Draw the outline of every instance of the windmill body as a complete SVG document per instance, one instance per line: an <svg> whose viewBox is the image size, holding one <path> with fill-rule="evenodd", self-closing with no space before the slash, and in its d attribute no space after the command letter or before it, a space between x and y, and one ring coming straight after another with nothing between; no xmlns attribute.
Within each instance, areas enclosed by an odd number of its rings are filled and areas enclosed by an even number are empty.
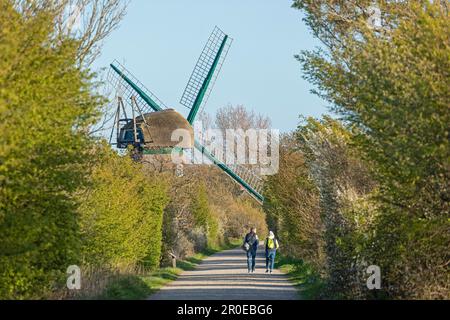
<svg viewBox="0 0 450 320"><path fill-rule="evenodd" d="M264 199L260 192L260 181L255 185L255 177L243 168L233 170L224 163L220 161L199 141L194 136L193 126L196 116L206 103L223 64L232 42L232 39L216 26L208 40L196 64L180 101L182 105L190 109L189 115L185 118L179 113L173 109L167 108L164 103L160 100L123 66L116 61L112 63L108 79L112 86L116 89L117 107L114 120L115 124L110 136L110 143L119 148L128 148L132 146L135 154L148 155L170 155L176 147L179 151L195 148L230 177L258 201L262 203ZM173 141L172 133L180 128L184 131L188 138L181 141ZM116 143L111 142L115 132Z"/></svg>
<svg viewBox="0 0 450 320"><path fill-rule="evenodd" d="M192 126L189 123L182 115L173 109L165 109L165 110L148 113L134 117L137 127L139 143L143 149L143 152L148 154L162 152L160 153L169 152L173 148L192 149L194 146L194 134ZM134 129L133 120L121 127L117 148L126 148L134 143ZM179 141L173 141L171 138L173 132L178 129L182 129L189 132L190 139Z"/></svg>

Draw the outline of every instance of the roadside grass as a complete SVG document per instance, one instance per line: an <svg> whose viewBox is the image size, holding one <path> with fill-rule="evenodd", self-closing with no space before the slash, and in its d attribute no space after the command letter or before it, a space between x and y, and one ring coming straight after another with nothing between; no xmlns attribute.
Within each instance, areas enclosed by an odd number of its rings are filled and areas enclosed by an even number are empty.
<svg viewBox="0 0 450 320"><path fill-rule="evenodd" d="M297 289L301 299L309 300L320 299L321 294L323 291L325 285L323 281L318 274L310 265L306 264L303 260L299 259L294 259L278 254L276 257L276 266L284 273L289 277L289 279Z"/></svg>
<svg viewBox="0 0 450 320"><path fill-rule="evenodd" d="M106 287L104 291L100 296L96 297L97 299L106 300L134 300L143 299L151 295L169 282L174 280L184 270L180 268L172 268L168 267L166 268L162 268L147 275L122 275L111 281Z"/></svg>
<svg viewBox="0 0 450 320"><path fill-rule="evenodd" d="M176 264L177 268L169 267L165 267L148 274L140 275L136 275L132 274L128 275L122 275L108 283L103 293L95 298L106 300L132 300L145 299L173 280L177 279L182 272L192 270L207 257L222 250L231 249L239 246L241 240L231 240L228 244L218 247L205 249L205 250L183 260L177 260Z"/></svg>

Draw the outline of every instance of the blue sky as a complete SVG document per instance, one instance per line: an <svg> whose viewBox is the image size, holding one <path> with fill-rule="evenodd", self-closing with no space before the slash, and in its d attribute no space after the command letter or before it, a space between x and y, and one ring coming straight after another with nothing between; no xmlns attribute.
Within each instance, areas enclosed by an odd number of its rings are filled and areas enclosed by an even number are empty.
<svg viewBox="0 0 450 320"><path fill-rule="evenodd" d="M310 93L311 85L302 79L300 65L292 56L304 49L311 49L320 44L312 36L301 19L301 12L290 7L292 0L131 0L127 14L120 26L104 43L102 54L94 67L106 67L115 59L124 64L129 70L167 105L186 115L189 111L178 103L199 55L214 26L218 26L234 40L228 55L205 110L212 114L221 106L241 104L271 118L273 127L285 132L296 128L299 114L317 117L327 112L326 102Z"/></svg>

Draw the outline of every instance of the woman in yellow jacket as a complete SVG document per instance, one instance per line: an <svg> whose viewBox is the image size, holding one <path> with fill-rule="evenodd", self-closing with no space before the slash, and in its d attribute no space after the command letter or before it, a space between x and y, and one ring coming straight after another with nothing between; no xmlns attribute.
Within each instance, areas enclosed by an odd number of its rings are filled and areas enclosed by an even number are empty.
<svg viewBox="0 0 450 320"><path fill-rule="evenodd" d="M274 263L276 254L276 250L280 247L279 246L278 242L274 234L271 230L268 236L265 241L265 245L266 265L266 273L272 273L274 267Z"/></svg>

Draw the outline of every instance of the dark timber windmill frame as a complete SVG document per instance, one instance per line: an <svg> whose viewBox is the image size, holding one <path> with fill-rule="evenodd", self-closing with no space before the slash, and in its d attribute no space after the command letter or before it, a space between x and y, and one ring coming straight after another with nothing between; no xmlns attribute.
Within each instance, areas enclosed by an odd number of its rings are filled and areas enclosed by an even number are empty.
<svg viewBox="0 0 450 320"><path fill-rule="evenodd" d="M199 58L181 98L180 103L190 109L187 121L192 125L201 107L205 105L214 85L232 42L232 39L217 27L215 27L204 48ZM127 99L132 100L136 106L139 104L144 112L161 111L167 108L164 104L129 72L115 60L110 66L114 72L109 74L109 80L113 86L122 85ZM262 194L258 191L239 174L217 158L195 138L194 144L195 148L199 151L228 175L260 203L264 201Z"/></svg>

